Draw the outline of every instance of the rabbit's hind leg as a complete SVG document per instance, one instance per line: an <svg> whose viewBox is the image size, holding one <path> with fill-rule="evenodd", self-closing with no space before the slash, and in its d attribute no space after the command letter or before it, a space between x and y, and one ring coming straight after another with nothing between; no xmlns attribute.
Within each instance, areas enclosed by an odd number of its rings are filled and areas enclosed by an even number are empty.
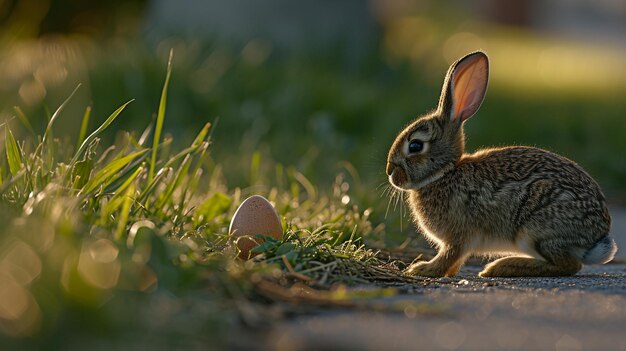
<svg viewBox="0 0 626 351"><path fill-rule="evenodd" d="M576 259L572 257L568 257L557 260L553 263L529 257L510 256L498 259L486 265L484 270L478 274L482 277L541 277L570 276L575 274L582 268L582 264Z"/></svg>

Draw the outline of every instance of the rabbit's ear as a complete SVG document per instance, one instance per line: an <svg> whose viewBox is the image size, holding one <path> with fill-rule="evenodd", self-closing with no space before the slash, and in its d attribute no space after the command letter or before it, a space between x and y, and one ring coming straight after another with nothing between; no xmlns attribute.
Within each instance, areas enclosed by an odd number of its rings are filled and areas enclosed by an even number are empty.
<svg viewBox="0 0 626 351"><path fill-rule="evenodd" d="M457 120L461 122L474 115L480 106L485 96L488 84L489 74L489 64L487 55L480 51L467 55L452 65L447 74L439 104L439 108L443 116L447 117L451 120Z"/></svg>

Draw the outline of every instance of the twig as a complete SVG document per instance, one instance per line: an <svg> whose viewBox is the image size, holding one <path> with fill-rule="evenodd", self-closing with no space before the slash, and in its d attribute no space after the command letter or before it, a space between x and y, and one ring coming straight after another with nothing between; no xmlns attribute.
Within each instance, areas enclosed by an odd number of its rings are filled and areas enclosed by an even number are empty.
<svg viewBox="0 0 626 351"><path fill-rule="evenodd" d="M285 255L281 256L283 262L285 266L289 272L284 275L291 278L295 278L304 281L310 281L314 279L306 275L299 273L295 271Z"/></svg>

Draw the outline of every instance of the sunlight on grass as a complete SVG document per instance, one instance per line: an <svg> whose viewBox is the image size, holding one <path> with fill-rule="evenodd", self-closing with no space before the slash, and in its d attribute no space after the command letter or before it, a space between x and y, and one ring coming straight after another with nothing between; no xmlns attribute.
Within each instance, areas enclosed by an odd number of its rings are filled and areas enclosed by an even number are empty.
<svg viewBox="0 0 626 351"><path fill-rule="evenodd" d="M513 89L536 93L553 89L573 93L579 92L596 94L626 87L626 50L618 48L538 36L525 31L479 23L467 23L463 26L473 31L452 32L434 20L419 16L407 16L394 19L386 24L384 41L387 54L394 59L407 59L415 64L417 69L424 69L424 63L438 58L427 57L434 51L440 51L448 65L467 53L480 49L485 50L492 58L491 79L494 83Z"/></svg>
<svg viewBox="0 0 626 351"><path fill-rule="evenodd" d="M216 324L226 316L237 315L251 325L259 322L263 311L250 302L259 295L270 301L367 308L367 298L394 295L394 289L373 290L367 297L346 291L345 285L375 283L381 285L415 282L419 279L404 276L398 263L382 261L375 251L365 247L363 237L383 236L384 226L374 227L370 221L371 209L360 209L349 194L350 184L343 172L338 175L329 191L321 191L296 168L283 166L256 154L251 157L249 188L227 188L220 165L209 162L210 123L205 124L189 146L176 153L169 138L162 140L155 133L153 148L145 147L146 134L122 133L114 145L102 145L98 136L121 116L129 102L120 106L91 133L87 131L91 107L84 110L78 142L63 142L54 136L55 122L66 117L61 112L69 102L68 97L48 122L43 136L17 140L8 123L4 127L4 157L0 161L0 217L7 225L0 230L0 338L36 347L40 342L61 347L72 343L62 337L66 327L88 334L93 328L109 330L114 341L118 329L163 333L166 338L194 333L174 327L176 313L205 326L204 333L219 340ZM274 205L288 229L282 241L269 238L252 250L260 255L247 262L237 259L238 252L228 235L228 223L238 205L250 194L264 194ZM174 313L160 303L163 294L172 294L189 306ZM163 127L165 91L164 87L156 131ZM155 313L172 315L158 325L151 323ZM79 322L87 313L93 322L83 325ZM347 172L358 178L354 169L347 164Z"/></svg>
<svg viewBox="0 0 626 351"><path fill-rule="evenodd" d="M78 38L48 38L4 48L0 63L0 119L16 118L24 128L12 130L18 139L28 133L33 139L47 121L46 111L59 105L81 81L82 86L66 109L62 123L55 123L56 132L80 140L95 128L85 129L89 124L98 126L129 96L137 99L127 107L130 115L116 120L117 127L142 132L134 140L149 148L147 168L155 179L158 173L151 157L194 135L208 121L214 122L216 147L210 148L210 159L218 158L231 186L243 186L250 182L250 160L237 155L255 155L296 166L312 183L328 185L332 181L337 163L348 159L359 171L364 183L373 188L384 180L384 158L390 142L401 125L434 106L447 63L478 47L488 50L492 66L491 82L481 117L468 125L470 148L508 143L531 144L560 152L579 162L619 199L625 196L626 169L617 152L623 148L623 139L617 132L624 123L620 115L624 103L619 94L625 85L624 53L617 48L591 47L557 38L538 37L528 31L487 25L467 20L442 22L426 15L416 16L405 10L402 16L382 23L380 44L354 62L338 48L328 48L308 54L305 61L297 54L283 51L257 38L239 46L168 37L152 45L137 39L116 39L101 45ZM161 133L157 128L164 79L163 73L171 46L177 48L176 59L171 68L176 75L167 88L167 113L175 118L164 119ZM42 100L27 104L17 93L21 84L34 78L44 85L46 93ZM96 135L108 144L115 138L115 130L110 129ZM51 79L50 70L58 70L63 79ZM378 206L372 195L366 206ZM266 165L260 165L263 174L268 172ZM576 130L581 125L589 126L583 131ZM177 136L174 144L169 132ZM399 220L393 223L400 232Z"/></svg>
<svg viewBox="0 0 626 351"><path fill-rule="evenodd" d="M497 63L494 63L492 76L495 82L514 89L519 88L541 94L541 90L557 90L561 92L579 93L597 95L626 88L626 72L624 59L626 52L618 49L597 47L586 44L561 42L539 41L516 46L511 44L510 39L504 36L500 36L489 40L489 44L485 46Z"/></svg>
<svg viewBox="0 0 626 351"><path fill-rule="evenodd" d="M148 178L150 182L153 180L155 171L158 148L162 132L165 115L167 100L167 91L171 74L172 59L173 55L173 50L171 50L169 56L165 80L163 87L158 109L156 121L156 125L154 133L154 137L152 149L152 153Z"/></svg>

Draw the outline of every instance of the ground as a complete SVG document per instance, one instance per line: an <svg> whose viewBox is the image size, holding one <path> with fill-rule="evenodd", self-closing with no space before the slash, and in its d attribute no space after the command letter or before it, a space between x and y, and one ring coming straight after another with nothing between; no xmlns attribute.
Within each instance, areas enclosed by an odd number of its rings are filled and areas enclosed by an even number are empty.
<svg viewBox="0 0 626 351"><path fill-rule="evenodd" d="M531 350L535 349L558 350L626 350L626 264L610 264L603 266L586 266L576 277L560 278L521 278L497 279L476 277L480 267L476 266L465 267L458 277L433 279L426 285L402 287L404 294L380 300L387 304L401 303L406 304L407 300L440 306L442 310L423 313L409 307L395 313L383 312L336 310L297 317L274 326L264 344L271 349L288 350L318 350L322 349L345 350L456 350Z"/></svg>
<svg viewBox="0 0 626 351"><path fill-rule="evenodd" d="M390 308L349 310L323 309L289 318L260 333L262 341L256 338L232 338L233 348L250 349L303 350L547 350L626 350L626 249L618 252L615 264L585 266L576 276L557 278L481 278L477 276L482 267L477 265L467 265L456 278L428 279L423 283L398 287L401 294L372 301L371 305L381 304ZM613 208L612 213L613 220L612 233L621 248L626 248L626 210ZM392 306L407 306L398 309Z"/></svg>

